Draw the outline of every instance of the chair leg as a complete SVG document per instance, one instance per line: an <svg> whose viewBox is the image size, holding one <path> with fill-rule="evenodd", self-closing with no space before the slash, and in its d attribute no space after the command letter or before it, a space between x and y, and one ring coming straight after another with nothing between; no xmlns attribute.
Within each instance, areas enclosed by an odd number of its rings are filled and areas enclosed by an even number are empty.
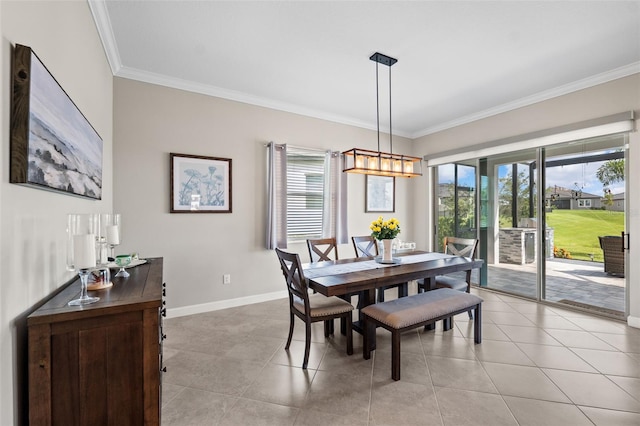
<svg viewBox="0 0 640 426"><path fill-rule="evenodd" d="M325 338L329 337L331 333L331 326L332 320L325 320L324 323L324 334Z"/></svg>
<svg viewBox="0 0 640 426"><path fill-rule="evenodd" d="M392 379L396 381L400 380L400 343L401 333L398 331L393 331L392 334Z"/></svg>
<svg viewBox="0 0 640 426"><path fill-rule="evenodd" d="M290 346L294 329L294 324L295 318L293 313L290 313L290 325L288 339L285 348L286 349L288 350Z"/></svg>
<svg viewBox="0 0 640 426"><path fill-rule="evenodd" d="M311 323L306 321L305 326L305 350L302 369L307 369L308 362L310 350L311 334Z"/></svg>
<svg viewBox="0 0 640 426"><path fill-rule="evenodd" d="M482 336L481 335L481 304L477 304L475 308L474 331L474 342L477 344L481 343Z"/></svg>
<svg viewBox="0 0 640 426"><path fill-rule="evenodd" d="M472 311L473 310L469 310L468 313L469 319L471 320L475 319L474 318Z"/></svg>

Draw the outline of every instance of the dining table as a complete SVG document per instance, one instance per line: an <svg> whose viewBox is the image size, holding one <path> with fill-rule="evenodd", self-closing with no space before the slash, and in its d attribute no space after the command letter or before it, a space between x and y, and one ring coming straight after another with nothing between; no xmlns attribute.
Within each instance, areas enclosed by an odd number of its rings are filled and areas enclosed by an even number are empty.
<svg viewBox="0 0 640 426"><path fill-rule="evenodd" d="M480 259L476 259L435 252L415 250L395 254L391 263L382 263L380 258L365 257L308 263L302 265L304 275L308 282L309 288L328 297L358 293L362 296L357 307L361 309L376 302L376 289L390 285L407 283L413 280L424 279L425 289L430 290L435 288L435 278L440 275L463 271L465 272L481 268L484 262ZM354 321L353 326L354 331L363 332L361 321Z"/></svg>

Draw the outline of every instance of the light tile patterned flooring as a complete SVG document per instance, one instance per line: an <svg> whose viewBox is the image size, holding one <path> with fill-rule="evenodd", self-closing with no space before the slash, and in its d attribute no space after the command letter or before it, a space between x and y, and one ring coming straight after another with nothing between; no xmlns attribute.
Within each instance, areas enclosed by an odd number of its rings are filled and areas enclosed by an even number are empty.
<svg viewBox="0 0 640 426"><path fill-rule="evenodd" d="M322 324L313 326L311 354L308 370L301 370L304 346L304 328L298 319L290 352L284 350L288 329L287 299L166 320L165 363L168 371L163 376L162 425L535 425L640 425L640 329L631 328L620 322L479 289L474 289L483 299L483 342L478 346L473 344L472 325L466 314L456 316L454 330L443 332L439 323L435 331L411 331L402 336L402 379L395 383L390 376L390 335L378 328L378 348L370 360L361 358L362 337L354 333L354 354L347 357L345 340L340 334L324 339ZM396 291L388 290L387 299Z"/></svg>

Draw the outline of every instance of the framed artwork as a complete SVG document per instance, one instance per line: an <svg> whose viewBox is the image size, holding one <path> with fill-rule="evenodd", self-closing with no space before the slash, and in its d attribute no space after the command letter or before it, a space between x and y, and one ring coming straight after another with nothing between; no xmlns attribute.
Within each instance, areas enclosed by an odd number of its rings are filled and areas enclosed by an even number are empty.
<svg viewBox="0 0 640 426"><path fill-rule="evenodd" d="M365 212L395 212L395 177L387 176L365 175L365 184L366 188L365 195Z"/></svg>
<svg viewBox="0 0 640 426"><path fill-rule="evenodd" d="M232 187L231 183L232 173L232 160L223 158L171 153L170 152L171 174L170 172L171 200L170 213L232 213Z"/></svg>
<svg viewBox="0 0 640 426"><path fill-rule="evenodd" d="M28 46L16 45L13 52L12 79L13 87L10 124L10 182L100 200L102 193L102 170L103 142L100 136L32 50Z"/></svg>

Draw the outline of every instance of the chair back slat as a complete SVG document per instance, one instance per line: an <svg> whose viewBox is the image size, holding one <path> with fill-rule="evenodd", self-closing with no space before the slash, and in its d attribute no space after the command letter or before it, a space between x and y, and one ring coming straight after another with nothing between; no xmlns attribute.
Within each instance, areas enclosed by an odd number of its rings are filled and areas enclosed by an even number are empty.
<svg viewBox="0 0 640 426"><path fill-rule="evenodd" d="M285 252L277 248L275 250L278 256L282 271L285 278L288 292L289 292L290 302L292 302L294 298L299 298L304 302L305 310L309 311L308 284L303 272L298 254Z"/></svg>
<svg viewBox="0 0 640 426"><path fill-rule="evenodd" d="M329 261L338 259L338 255L337 244L335 238L326 238L322 239L307 239L307 245L311 262L313 263L321 261Z"/></svg>
<svg viewBox="0 0 640 426"><path fill-rule="evenodd" d="M378 246L375 239L371 235L367 236L356 236L352 237L352 240L356 255L356 257L374 257L379 255Z"/></svg>
<svg viewBox="0 0 640 426"><path fill-rule="evenodd" d="M478 239L467 238L451 237L444 237L444 251L446 254L450 254L458 256L467 257L475 259L475 255L478 244Z"/></svg>

